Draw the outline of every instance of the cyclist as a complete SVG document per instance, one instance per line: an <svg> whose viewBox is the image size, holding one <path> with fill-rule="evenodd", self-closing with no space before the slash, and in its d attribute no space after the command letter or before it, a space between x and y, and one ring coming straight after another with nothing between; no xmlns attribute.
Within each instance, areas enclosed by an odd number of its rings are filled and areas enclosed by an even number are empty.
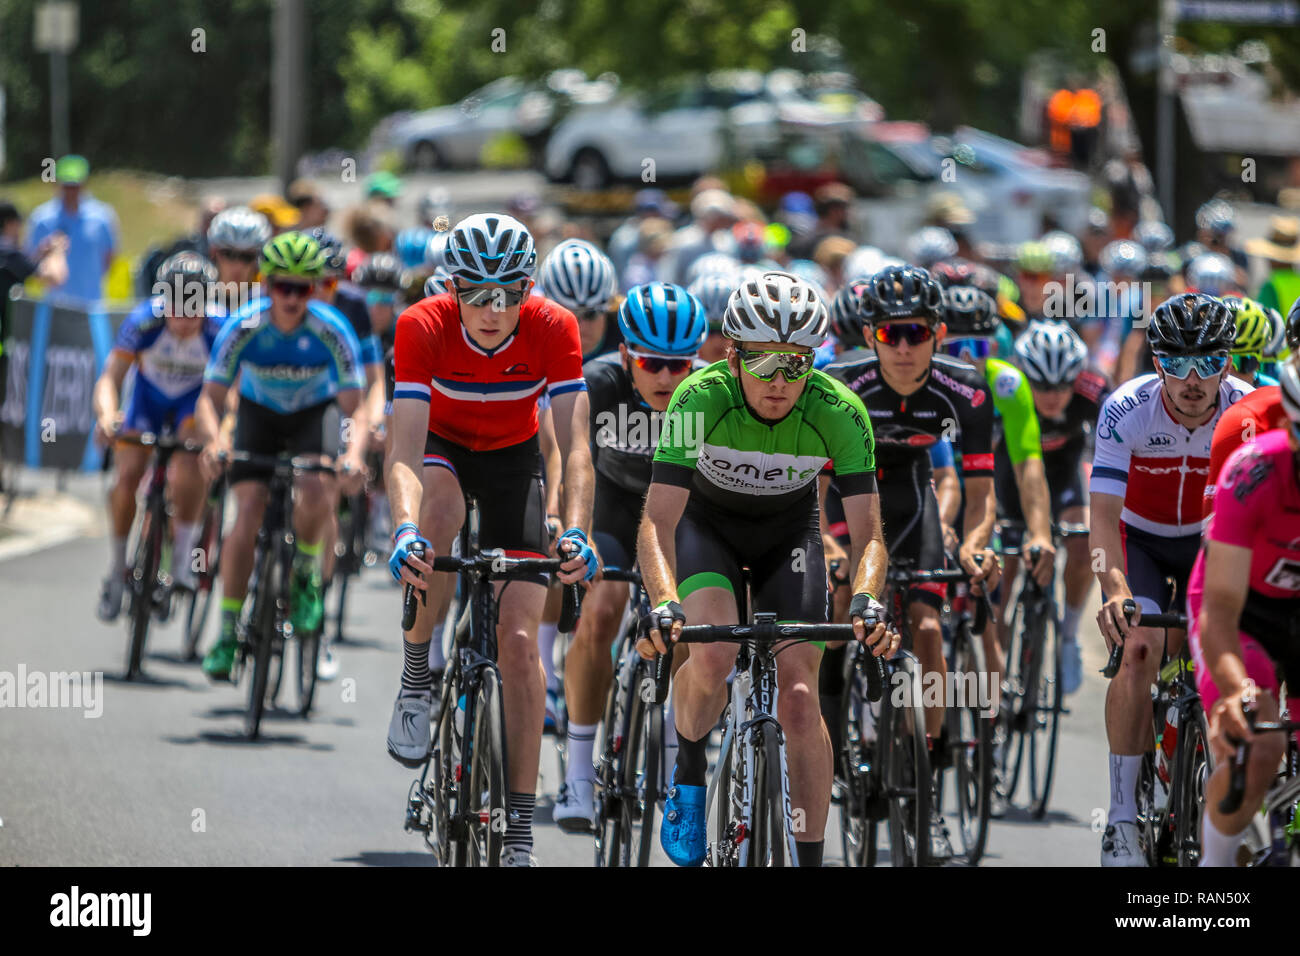
<svg viewBox="0 0 1300 956"><path fill-rule="evenodd" d="M218 271L198 253L181 252L161 263L154 287L157 294L139 304L123 322L103 370L94 386L93 405L99 440L108 443L121 433L161 432L170 424L179 438L192 437L195 403L203 382L203 372L220 328L220 320L207 315L206 304ZM111 532L111 565L102 585L97 614L103 622L115 621L121 610L127 570L127 539L135 517L137 492L150 458L150 449L120 442L115 448L116 480L108 496ZM168 483L174 508L171 576L177 585L188 588L193 580L191 554L205 487L194 455L177 454L171 459ZM120 402L123 380L133 365L138 369L128 404L122 409Z"/></svg>
<svg viewBox="0 0 1300 956"><path fill-rule="evenodd" d="M1201 866L1233 866L1246 829L1274 779L1286 745L1281 734L1252 734L1243 711L1252 704L1260 719L1271 722L1279 717L1280 677L1300 673L1296 622L1300 601L1300 484L1297 480L1300 443L1300 370L1294 357L1281 368L1280 394L1287 428L1268 431L1233 452L1224 467L1204 547L1197 556L1188 587L1189 636L1195 660L1198 690L1209 719L1209 741L1217 766L1207 782L1201 839ZM1241 809L1228 816L1217 807L1229 787L1229 760L1238 740L1252 743ZM1295 702L1288 683L1288 709Z"/></svg>
<svg viewBox="0 0 1300 956"><path fill-rule="evenodd" d="M336 402L344 415L352 416L354 428L343 430L346 449L340 461L345 493L355 493L364 477L363 457L367 422L361 391L363 385L360 346L349 324L334 308L310 298L316 283L324 276L326 254L314 239L293 231L275 237L262 248L261 273L269 284L269 298L257 299L225 321L212 353L195 410L199 437L205 446L200 463L210 480L222 469L222 457L233 448L256 454L333 455L338 448L340 428L329 426L329 408ZM238 643L237 624L252 567L256 539L268 497L269 470L251 463L234 462L229 471L230 488L237 505L236 522L224 542L222 569L221 635L203 661L203 671L214 680L228 680ZM309 631L308 623L322 619L320 563L322 544L336 492L333 477L317 473L296 479L298 497L294 509L296 549L292 587L292 617L295 630ZM220 429L218 412L238 375L240 400L233 437Z"/></svg>
<svg viewBox="0 0 1300 956"><path fill-rule="evenodd" d="M411 631L404 633L405 664L388 736L388 753L406 766L419 766L429 754L432 689L427 648L435 623L445 616L455 581L449 574L430 575L433 554L447 554L465 517L465 493L481 501L480 547L504 549L509 556L547 556L542 457L538 440L538 395L548 392L562 461L567 530L559 538L560 549L572 554L559 577L567 584L595 575L597 558L587 539L593 501L587 387L582 375L579 327L570 310L541 296L529 296L536 255L532 235L514 218L493 213L471 215L456 225L443 255L455 289L409 306L398 319L395 347L396 378L386 482L396 533L389 565L394 577L429 593ZM532 822L545 704L545 686L537 649L537 631L546 596L545 581L514 581L500 594L498 644L507 736L509 808L501 863L510 866L532 866ZM427 548L423 561L409 552L417 540Z"/></svg>
<svg viewBox="0 0 1300 956"><path fill-rule="evenodd" d="M1094 431L1102 406L1112 387L1103 375L1085 367L1088 351L1080 338L1065 322L1033 321L1014 344L1018 366L1028 380L1040 427L1043 460L1050 497L1053 522L1086 525L1088 520L1082 465L1092 447ZM1091 558L1085 537L1073 537L1066 541L1065 601L1061 616L1062 667L1063 692L1073 694L1082 683L1082 660L1077 638L1079 625L1093 582ZM998 461L997 498L1006 518L1022 521L1018 490Z"/></svg>
<svg viewBox="0 0 1300 956"><path fill-rule="evenodd" d="M676 390L657 449L637 543L639 563L656 619L671 614L673 635L687 622L721 624L738 622L737 595L743 594L742 568L750 567L754 608L775 611L780 621L826 622L827 591L817 508L817 477L829 461L839 481L855 558L853 616L882 610L874 598L885 584L886 554L881 536L871 426L861 402L845 386L813 368L813 350L826 339L826 305L806 282L786 273L770 272L744 281L734 294L724 320L724 332L734 345L727 358L688 377ZM665 853L678 865L701 865L705 850L706 745L725 703L725 680L736 659L735 645L695 645L674 679L673 698L679 749L660 834ZM791 805L806 809L805 831L795 836L799 866L820 866L833 762L816 695L822 647L800 642L780 651L777 716L787 737ZM637 647L646 658L666 651L665 636L654 626ZM869 639L876 653L893 653L897 639L880 624Z"/></svg>
<svg viewBox="0 0 1300 956"><path fill-rule="evenodd" d="M214 217L207 232L208 247L218 274L218 285L212 303L213 308L223 315L246 304L247 287L257 278L259 259L262 247L271 237L271 227L265 216L241 205L223 210Z"/></svg>
<svg viewBox="0 0 1300 956"><path fill-rule="evenodd" d="M1105 706L1109 751L1110 809L1101 849L1102 866L1144 866L1146 860L1138 845L1135 800L1142 755L1151 748L1150 689L1161 663L1164 631L1130 625L1122 613L1123 602L1132 598L1145 613L1160 613L1169 607L1172 594L1166 578L1172 578L1178 594L1185 594L1203 528L1201 501L1209 464L1211 437L1221 414L1251 390L1249 385L1228 375L1229 351L1235 338L1232 311L1218 299L1199 293L1183 293L1160 304L1145 331L1155 358L1156 371L1123 383L1103 404L1096 431L1096 449L1091 478L1090 548L1102 558L1097 575L1104 599L1097 619L1107 646L1125 645L1122 667L1111 682ZM1182 634L1170 632L1170 652L1180 649Z"/></svg>
<svg viewBox="0 0 1300 956"><path fill-rule="evenodd" d="M688 290L702 305L708 320L708 334L699 351L699 358L710 365L725 358L728 341L722 332L722 321L732 293L739 284L739 277L723 273L708 273L698 277L689 285Z"/></svg>
<svg viewBox="0 0 1300 956"><path fill-rule="evenodd" d="M1257 387L1278 385L1277 379L1264 373L1261 366L1264 351L1274 339L1276 327L1282 323L1275 310L1267 309L1255 300L1243 297L1224 297L1225 304L1234 311L1236 335L1231 352L1234 370L1251 385Z"/></svg>
<svg viewBox="0 0 1300 956"><path fill-rule="evenodd" d="M663 425L663 415L678 385L698 365L694 358L708 329L702 304L681 287L657 282L631 288L618 313L623 342L618 353L599 357L583 366L591 403L591 444L596 475L592 538L603 564L628 570L635 564L637 527L645 494L650 484L655 441ZM584 600L583 611L565 666L565 689L569 713L567 773L552 816L561 829L572 832L588 831L595 820L593 741L613 672L610 648L630 593L627 584L616 582L598 583Z"/></svg>

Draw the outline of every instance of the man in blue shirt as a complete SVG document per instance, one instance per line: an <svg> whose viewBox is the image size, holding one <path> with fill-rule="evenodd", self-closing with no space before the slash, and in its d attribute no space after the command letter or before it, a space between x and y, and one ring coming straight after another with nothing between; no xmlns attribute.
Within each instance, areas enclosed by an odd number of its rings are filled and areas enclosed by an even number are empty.
<svg viewBox="0 0 1300 956"><path fill-rule="evenodd" d="M55 234L67 236L68 247L66 254L68 273L66 282L51 289L52 296L92 303L101 297L102 280L117 249L119 228L116 214L111 207L89 195L83 188L90 169L88 163L82 156L68 155L58 160L54 169L60 195L37 207L30 216L26 250L29 258L37 258L37 252L45 238Z"/></svg>

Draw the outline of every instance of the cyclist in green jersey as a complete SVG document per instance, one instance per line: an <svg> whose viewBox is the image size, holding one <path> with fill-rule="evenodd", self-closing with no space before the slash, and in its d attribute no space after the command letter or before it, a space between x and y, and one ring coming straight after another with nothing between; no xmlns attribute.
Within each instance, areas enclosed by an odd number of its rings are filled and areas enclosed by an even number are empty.
<svg viewBox="0 0 1300 956"><path fill-rule="evenodd" d="M722 325L731 346L726 359L691 375L677 389L665 417L638 538L638 559L656 619L672 615L674 637L685 623L738 623L737 595L743 593L742 568L749 567L754 609L776 612L778 620L819 623L827 621L827 586L818 515L817 476L830 464L841 489L854 569L851 612L857 637L879 654L893 655L899 638L880 625L867 634L861 620L870 609L884 615L876 599L884 585L887 561L876 488L873 432L862 402L841 383L813 368L813 350L826 338L826 309L820 295L805 281L786 273L770 272L746 280L733 295ZM700 865L705 855L707 741L726 700L726 679L737 653L734 644L697 644L674 678L675 723L680 744L660 835L664 850L677 865ZM780 651L777 716L789 740L790 805L805 810L805 831L796 835L799 865L819 865L832 781L832 747L819 710L817 678L823 647L799 642ZM655 629L637 647L646 658L666 650L665 636Z"/></svg>

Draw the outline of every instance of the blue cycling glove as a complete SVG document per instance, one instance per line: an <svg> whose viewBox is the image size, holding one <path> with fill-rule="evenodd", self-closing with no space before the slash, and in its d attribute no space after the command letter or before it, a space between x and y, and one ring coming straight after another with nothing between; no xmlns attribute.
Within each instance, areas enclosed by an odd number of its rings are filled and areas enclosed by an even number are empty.
<svg viewBox="0 0 1300 956"><path fill-rule="evenodd" d="M426 551L431 550L431 544L419 535L419 529L414 523L406 522L399 526L394 533L395 546L388 563L391 572L395 580L401 582L401 570L410 554L411 546L418 543L424 546Z"/></svg>
<svg viewBox="0 0 1300 956"><path fill-rule="evenodd" d="M598 560L595 552L588 543L587 535L581 529L574 527L565 531L557 543L560 553L565 556L565 560L577 556L582 558L586 564L585 580L592 580L598 568ZM571 553L563 547L566 542L572 545Z"/></svg>

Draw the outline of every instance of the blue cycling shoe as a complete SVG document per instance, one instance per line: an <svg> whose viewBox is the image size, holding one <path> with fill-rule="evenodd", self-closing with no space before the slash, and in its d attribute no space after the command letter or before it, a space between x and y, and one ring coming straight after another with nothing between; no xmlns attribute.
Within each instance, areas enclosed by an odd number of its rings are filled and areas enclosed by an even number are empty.
<svg viewBox="0 0 1300 956"><path fill-rule="evenodd" d="M703 864L706 853L706 831L707 819L705 786L680 785L674 782L668 792L660 834L660 842L665 853L674 864L685 867L697 867Z"/></svg>

